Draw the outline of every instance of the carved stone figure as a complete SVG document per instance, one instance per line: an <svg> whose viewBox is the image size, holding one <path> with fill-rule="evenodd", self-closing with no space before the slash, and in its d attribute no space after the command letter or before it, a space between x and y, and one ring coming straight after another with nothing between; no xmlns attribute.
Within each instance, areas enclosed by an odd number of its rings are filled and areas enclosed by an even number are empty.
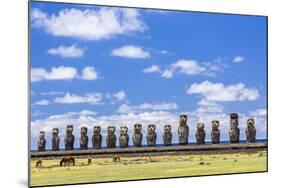
<svg viewBox="0 0 281 188"><path fill-rule="evenodd" d="M156 130L156 126L154 124L150 124L149 126L148 124L147 133L147 144L149 147L156 146L156 142L157 134L155 131Z"/></svg>
<svg viewBox="0 0 281 188"><path fill-rule="evenodd" d="M73 134L72 135L73 131L73 125L67 125L66 131L66 135L64 140L65 144L65 149L68 150L73 150L74 148L74 144L75 138Z"/></svg>
<svg viewBox="0 0 281 188"><path fill-rule="evenodd" d="M124 126L122 126L120 127L120 131L119 142L120 148L123 148L128 147L129 137L128 132L127 134L128 130L128 127Z"/></svg>
<svg viewBox="0 0 281 188"><path fill-rule="evenodd" d="M205 136L206 134L204 128L204 123L197 123L196 139L198 145L199 144L205 144Z"/></svg>
<svg viewBox="0 0 281 188"><path fill-rule="evenodd" d="M249 142L255 142L256 140L256 135L255 120L253 118L249 118L247 121L246 135L248 143Z"/></svg>
<svg viewBox="0 0 281 188"><path fill-rule="evenodd" d="M187 124L187 115L181 114L183 115L180 115L179 121L178 134L179 140L179 144L184 145L184 144L188 144L189 128Z"/></svg>
<svg viewBox="0 0 281 188"><path fill-rule="evenodd" d="M92 140L92 144L94 149L100 149L102 144L102 143L101 127L100 126L94 126Z"/></svg>
<svg viewBox="0 0 281 188"><path fill-rule="evenodd" d="M141 147L142 145L142 137L143 137L141 132L142 128L142 125L140 124L136 124L135 123L134 128L133 143L134 147Z"/></svg>
<svg viewBox="0 0 281 188"><path fill-rule="evenodd" d="M172 138L171 125L164 125L164 129L163 140L165 146L167 146L171 145Z"/></svg>
<svg viewBox="0 0 281 188"><path fill-rule="evenodd" d="M59 150L60 139L58 135L59 133L59 129L57 128L53 128L52 133L52 150L55 150L53 151L58 150Z"/></svg>
<svg viewBox="0 0 281 188"><path fill-rule="evenodd" d="M211 136L213 145L214 144L219 144L220 142L220 134L219 125L219 121L217 120L213 120L212 123L212 129Z"/></svg>
<svg viewBox="0 0 281 188"><path fill-rule="evenodd" d="M114 134L115 132L115 127L113 126L108 126L107 133L107 137L106 139L107 143L107 147L110 148L115 148L116 146L116 135Z"/></svg>
<svg viewBox="0 0 281 188"><path fill-rule="evenodd" d="M236 113L231 113L230 116L230 129L229 133L230 139L230 143L239 143L240 139L239 141L240 137L240 129L238 127L238 114Z"/></svg>
<svg viewBox="0 0 281 188"><path fill-rule="evenodd" d="M87 131L88 131L87 127L81 127L80 135L81 133L80 140L80 149L88 149L88 138Z"/></svg>
<svg viewBox="0 0 281 188"><path fill-rule="evenodd" d="M38 146L38 151L45 151L46 141L45 136L45 132L44 131L40 131L39 135Z"/></svg>

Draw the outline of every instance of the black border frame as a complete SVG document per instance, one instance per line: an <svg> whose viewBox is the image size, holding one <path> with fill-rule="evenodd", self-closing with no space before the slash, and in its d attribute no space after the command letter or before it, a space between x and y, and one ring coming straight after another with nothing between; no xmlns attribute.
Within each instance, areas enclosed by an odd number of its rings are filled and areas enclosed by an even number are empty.
<svg viewBox="0 0 281 188"><path fill-rule="evenodd" d="M183 178L200 177L216 176L231 175L246 174L261 173L265 173L269 172L268 166L269 162L268 157L269 159L269 150L268 145L269 147L268 126L268 68L268 16L266 15L244 14L215 12L199 11L185 10L171 9L155 8L141 7L127 6L113 5L99 4L81 3L63 2L59 2L51 0L46 1L36 0L28 0L28 16L27 20L28 24L28 39L27 43L28 51L28 103L28 123L27 121L28 127L28 187L47 187L60 186L79 185L83 185L87 184L90 185L104 183L125 182L144 181L150 180L173 179ZM230 173L216 174L201 175L187 176L179 176L173 177L155 178L143 179L125 180L107 181L95 182L76 183L64 184L57 184L37 186L31 186L31 169L30 165L31 159L31 151L30 153L31 145L31 104L31 71L30 52L30 48L31 26L30 20L31 4L33 2L61 4L84 5L89 6L99 6L123 8L132 8L146 10L172 11L177 12L205 13L206 14L219 14L232 15L241 16L262 17L266 17L266 81L265 79L266 85L266 108L267 112L266 119L266 128L267 146L266 169L265 171L245 172Z"/></svg>

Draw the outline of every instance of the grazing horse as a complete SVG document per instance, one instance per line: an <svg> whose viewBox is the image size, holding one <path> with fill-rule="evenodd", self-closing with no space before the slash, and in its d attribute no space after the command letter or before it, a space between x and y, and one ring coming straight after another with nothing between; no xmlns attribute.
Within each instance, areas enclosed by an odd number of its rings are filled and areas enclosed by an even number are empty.
<svg viewBox="0 0 281 188"><path fill-rule="evenodd" d="M40 167L41 169L42 165L42 160L38 160L36 163L36 168L39 168Z"/></svg>
<svg viewBox="0 0 281 188"><path fill-rule="evenodd" d="M120 157L118 156L114 156L113 158L113 162L115 162L120 161Z"/></svg>
<svg viewBox="0 0 281 188"><path fill-rule="evenodd" d="M65 156L67 157L63 157L60 162L60 166L61 168L63 164L64 166L72 164L72 166L75 166L75 158L70 156Z"/></svg>

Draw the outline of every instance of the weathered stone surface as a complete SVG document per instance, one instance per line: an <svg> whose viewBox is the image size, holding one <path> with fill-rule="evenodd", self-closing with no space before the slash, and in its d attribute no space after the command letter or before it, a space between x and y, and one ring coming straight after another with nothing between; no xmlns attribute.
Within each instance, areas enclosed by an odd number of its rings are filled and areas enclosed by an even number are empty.
<svg viewBox="0 0 281 188"><path fill-rule="evenodd" d="M248 143L249 142L255 142L256 140L256 135L255 120L253 118L249 118L247 121L246 135Z"/></svg>
<svg viewBox="0 0 281 188"><path fill-rule="evenodd" d="M65 149L68 150L73 150L74 148L74 144L75 138L73 134L72 135L73 131L73 125L67 125L66 131L66 135L64 140L65 144Z"/></svg>
<svg viewBox="0 0 281 188"><path fill-rule="evenodd" d="M147 144L149 147L156 146L156 143L157 135L155 131L156 130L156 126L154 124L150 124L149 126L148 124L147 133Z"/></svg>
<svg viewBox="0 0 281 188"><path fill-rule="evenodd" d="M115 148L116 146L116 135L114 134L115 132L115 127L113 126L108 126L107 133L106 142L107 140L107 147L110 148Z"/></svg>
<svg viewBox="0 0 281 188"><path fill-rule="evenodd" d="M179 121L178 134L179 140L179 144L184 145L184 144L188 144L189 128L187 124L187 115L183 114L181 115L180 116Z"/></svg>
<svg viewBox="0 0 281 188"><path fill-rule="evenodd" d="M101 127L100 126L94 126L92 140L92 144L94 149L100 149L102 144L102 143Z"/></svg>
<svg viewBox="0 0 281 188"><path fill-rule="evenodd" d="M206 132L205 134L204 125L205 127L204 123L197 123L196 139L198 145L199 144L205 144L205 138Z"/></svg>
<svg viewBox="0 0 281 188"><path fill-rule="evenodd" d="M142 129L142 125L140 124L135 124L134 127L134 134L132 138L133 138L133 143L134 147L141 147L142 145L142 138L143 136L141 131Z"/></svg>
<svg viewBox="0 0 281 188"><path fill-rule="evenodd" d="M128 132L128 127L124 126L121 126L120 129L119 144L121 148L125 148L128 147L129 140L129 136L127 132Z"/></svg>
<svg viewBox="0 0 281 188"><path fill-rule="evenodd" d="M38 150L41 151L45 151L46 144L45 133L44 131L40 131L39 135L38 146Z"/></svg>
<svg viewBox="0 0 281 188"><path fill-rule="evenodd" d="M219 125L219 121L217 120L213 120L212 123L211 128L212 126L212 130L211 135L213 145L214 144L219 144L220 142L220 134Z"/></svg>
<svg viewBox="0 0 281 188"><path fill-rule="evenodd" d="M80 140L80 149L88 149L88 140L87 131L88 131L87 127L81 127L80 135L81 133Z"/></svg>
<svg viewBox="0 0 281 188"><path fill-rule="evenodd" d="M57 128L53 128L52 133L52 150L57 151L55 150L59 150L60 144L60 139L58 135L59 133L59 129Z"/></svg>
<svg viewBox="0 0 281 188"><path fill-rule="evenodd" d="M230 143L239 143L240 141L240 129L238 127L239 122L238 121L238 114L236 113L231 113L230 116L230 132L229 130Z"/></svg>
<svg viewBox="0 0 281 188"><path fill-rule="evenodd" d="M172 138L171 125L165 125L164 128L163 141L165 146L167 146L171 145Z"/></svg>

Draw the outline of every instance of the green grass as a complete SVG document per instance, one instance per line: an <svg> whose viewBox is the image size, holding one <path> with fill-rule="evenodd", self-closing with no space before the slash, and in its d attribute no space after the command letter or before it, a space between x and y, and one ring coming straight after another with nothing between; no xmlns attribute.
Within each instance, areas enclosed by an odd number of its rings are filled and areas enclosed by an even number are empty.
<svg viewBox="0 0 281 188"><path fill-rule="evenodd" d="M93 158L90 165L87 164L87 159L76 159L76 166L63 167L59 167L59 160L43 160L43 168L35 168L36 161L32 159L31 166L31 185L34 186L50 185L69 184L95 182L113 181L158 178L205 175L250 172L266 171L267 167L266 164L267 154L263 151L249 154L247 153L223 154L201 155L157 156L149 158L150 157L121 157L121 161L113 163L111 158Z"/></svg>

